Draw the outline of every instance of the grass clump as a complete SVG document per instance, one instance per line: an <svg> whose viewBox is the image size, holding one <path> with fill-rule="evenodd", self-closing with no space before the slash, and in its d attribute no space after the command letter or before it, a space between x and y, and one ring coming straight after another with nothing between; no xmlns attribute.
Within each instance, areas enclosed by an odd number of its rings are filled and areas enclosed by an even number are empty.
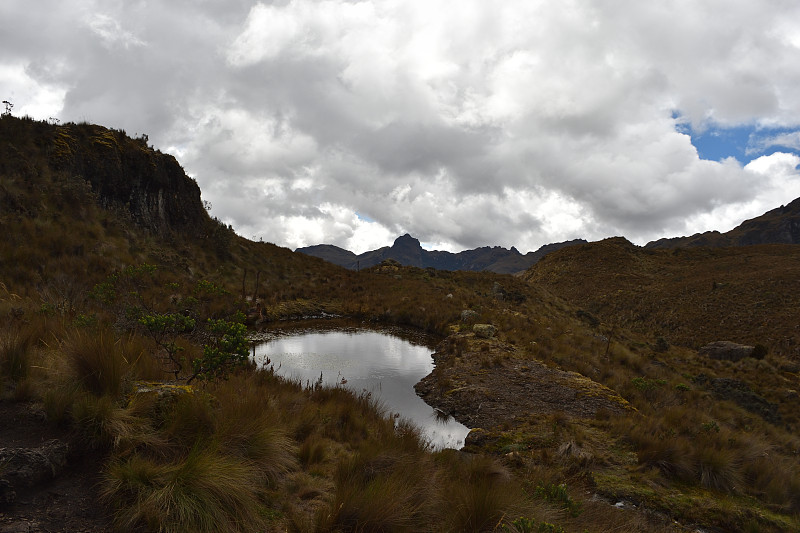
<svg viewBox="0 0 800 533"><path fill-rule="evenodd" d="M4 377L15 383L19 383L29 376L32 363L32 349L35 342L32 334L25 332L14 331L5 333L0 341L0 376Z"/></svg>
<svg viewBox="0 0 800 533"><path fill-rule="evenodd" d="M524 500L521 490L512 483L510 473L493 459L483 456L476 456L465 461L450 461L445 493L450 504L449 512L442 518L448 531L491 531L501 524L507 516L518 516L525 511Z"/></svg>
<svg viewBox="0 0 800 533"><path fill-rule="evenodd" d="M84 389L98 396L108 395L117 396L121 393L124 379L128 372L129 366L121 345L120 341L113 338L109 332L90 332L82 330L75 330L67 339L62 348L74 377Z"/></svg>
<svg viewBox="0 0 800 533"><path fill-rule="evenodd" d="M257 531L265 524L260 514L262 489L257 471L246 461L213 450L197 448L191 450L186 457L174 462L164 463L138 455L111 463L106 470L106 478L102 490L103 499L116 509L115 522L120 529L129 530L144 526L151 530L171 532L211 533L241 531Z"/></svg>
<svg viewBox="0 0 800 533"><path fill-rule="evenodd" d="M335 475L336 488L331 506L319 518L317 531L424 531L430 523L432 508L436 498L434 480L429 469L420 461L421 457L401 452L384 451L377 448L363 449L350 459L340 464Z"/></svg>

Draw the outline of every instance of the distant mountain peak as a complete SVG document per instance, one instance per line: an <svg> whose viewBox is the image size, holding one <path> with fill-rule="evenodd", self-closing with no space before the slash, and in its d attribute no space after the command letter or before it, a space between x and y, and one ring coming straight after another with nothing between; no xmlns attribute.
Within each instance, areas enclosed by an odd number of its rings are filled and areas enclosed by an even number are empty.
<svg viewBox="0 0 800 533"><path fill-rule="evenodd" d="M417 247L421 248L421 244L419 240L407 233L397 238L394 242L393 246L413 247Z"/></svg>
<svg viewBox="0 0 800 533"><path fill-rule="evenodd" d="M515 273L524 271L548 253L567 246L587 242L580 239L573 241L545 245L535 252L529 252L523 256L514 246L509 250L500 246L486 246L457 253L442 251L428 251L423 249L418 239L407 233L396 239L391 247L385 247L358 255L332 245L319 245L296 249L296 251L324 259L328 261L353 270L367 268L388 259L393 259L405 266L414 266L422 268L432 267L441 270L491 271L498 273Z"/></svg>

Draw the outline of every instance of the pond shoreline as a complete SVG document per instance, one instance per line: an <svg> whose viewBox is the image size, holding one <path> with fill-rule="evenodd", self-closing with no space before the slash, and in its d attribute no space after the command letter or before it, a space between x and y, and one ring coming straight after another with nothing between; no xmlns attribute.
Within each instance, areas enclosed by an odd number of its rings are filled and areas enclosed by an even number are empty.
<svg viewBox="0 0 800 533"><path fill-rule="evenodd" d="M389 416L399 419L406 419L421 429L435 447L462 447L469 428L426 402L414 389L417 384L431 374L435 367L433 355L440 338L415 329L361 323L351 320L335 319L331 320L291 321L263 329L251 337L253 349L252 358L257 364L271 369L285 379L295 380L301 383L347 388L356 394L374 395L385 407Z"/></svg>

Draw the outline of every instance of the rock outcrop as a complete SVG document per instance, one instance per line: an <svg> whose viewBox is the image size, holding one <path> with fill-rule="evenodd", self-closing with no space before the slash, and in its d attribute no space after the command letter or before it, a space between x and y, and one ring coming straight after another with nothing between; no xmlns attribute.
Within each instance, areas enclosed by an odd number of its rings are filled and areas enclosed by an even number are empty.
<svg viewBox="0 0 800 533"><path fill-rule="evenodd" d="M734 361L738 361L747 357L752 357L756 347L728 341L717 341L705 345L698 350L699 354L704 355L712 359Z"/></svg>
<svg viewBox="0 0 800 533"><path fill-rule="evenodd" d="M201 200L199 187L195 181L186 175L183 169L173 156L159 152L148 146L146 137L132 139L123 132L89 124L68 124L54 127L52 147L49 153L50 163L54 169L66 172L90 184L101 206L126 209L136 223L156 233L163 234L173 231L195 234L207 227L208 217Z"/></svg>
<svg viewBox="0 0 800 533"><path fill-rule="evenodd" d="M0 448L0 491L0 500L9 503L15 499L17 490L21 488L30 488L55 477L66 466L69 450L69 446L64 442L57 440L51 440L35 448L11 447Z"/></svg>

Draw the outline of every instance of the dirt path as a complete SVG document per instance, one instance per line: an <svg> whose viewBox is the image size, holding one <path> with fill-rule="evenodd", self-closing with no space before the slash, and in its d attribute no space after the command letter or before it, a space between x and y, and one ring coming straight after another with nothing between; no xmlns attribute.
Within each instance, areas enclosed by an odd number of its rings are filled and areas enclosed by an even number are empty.
<svg viewBox="0 0 800 533"><path fill-rule="evenodd" d="M0 401L0 533L89 533L113 531L106 512L98 501L97 490L101 457L81 448L68 432L46 422L43 413L31 404Z"/></svg>

